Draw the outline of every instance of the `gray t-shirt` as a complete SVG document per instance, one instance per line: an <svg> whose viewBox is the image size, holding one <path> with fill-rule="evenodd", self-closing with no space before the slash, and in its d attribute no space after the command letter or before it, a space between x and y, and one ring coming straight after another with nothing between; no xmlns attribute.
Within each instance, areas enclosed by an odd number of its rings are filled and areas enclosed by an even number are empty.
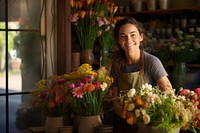
<svg viewBox="0 0 200 133"><path fill-rule="evenodd" d="M144 73L146 82L152 85L152 86L156 86L157 84L157 80L165 76L169 76L168 75L160 60L155 56L148 53L144 51L143 50L144 54ZM139 63L128 65L127 64L123 71L125 73L127 73L139 71L140 67L140 63L138 62ZM114 73L113 68L111 68L111 75L115 77L118 77L119 75L119 73ZM114 84L114 86L118 86L117 83L117 78L116 80L115 78L113 86Z"/></svg>

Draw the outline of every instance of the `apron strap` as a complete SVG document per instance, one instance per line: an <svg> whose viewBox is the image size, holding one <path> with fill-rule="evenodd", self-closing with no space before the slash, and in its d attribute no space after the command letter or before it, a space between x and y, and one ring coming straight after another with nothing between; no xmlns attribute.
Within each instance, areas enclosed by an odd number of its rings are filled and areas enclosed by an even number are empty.
<svg viewBox="0 0 200 133"><path fill-rule="evenodd" d="M140 52L140 74L142 74L143 76L144 72L144 55L142 49Z"/></svg>

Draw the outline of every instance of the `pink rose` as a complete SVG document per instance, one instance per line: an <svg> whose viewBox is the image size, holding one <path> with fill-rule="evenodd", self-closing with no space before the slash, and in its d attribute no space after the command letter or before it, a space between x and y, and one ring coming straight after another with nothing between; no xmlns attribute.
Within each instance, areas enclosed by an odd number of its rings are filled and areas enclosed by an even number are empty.
<svg viewBox="0 0 200 133"><path fill-rule="evenodd" d="M196 88L195 90L195 94L196 92L199 96L200 94L200 88Z"/></svg>
<svg viewBox="0 0 200 133"><path fill-rule="evenodd" d="M187 96L189 94L190 90L188 89L184 89L180 91L180 95L185 96Z"/></svg>
<svg viewBox="0 0 200 133"><path fill-rule="evenodd" d="M71 83L67 86L70 88L75 88L75 84L73 83Z"/></svg>

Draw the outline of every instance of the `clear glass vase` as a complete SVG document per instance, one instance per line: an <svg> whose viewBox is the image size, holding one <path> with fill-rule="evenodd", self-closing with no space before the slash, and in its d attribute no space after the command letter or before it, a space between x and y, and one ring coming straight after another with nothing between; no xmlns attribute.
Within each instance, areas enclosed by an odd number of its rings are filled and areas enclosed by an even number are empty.
<svg viewBox="0 0 200 133"><path fill-rule="evenodd" d="M106 67L108 65L110 57L110 54L108 49L102 49L101 53L100 66L105 66Z"/></svg>
<svg viewBox="0 0 200 133"><path fill-rule="evenodd" d="M185 87L186 77L186 72L187 68L186 63L182 62L178 63L176 63L174 67L174 86L176 90L177 88L177 90L181 87Z"/></svg>

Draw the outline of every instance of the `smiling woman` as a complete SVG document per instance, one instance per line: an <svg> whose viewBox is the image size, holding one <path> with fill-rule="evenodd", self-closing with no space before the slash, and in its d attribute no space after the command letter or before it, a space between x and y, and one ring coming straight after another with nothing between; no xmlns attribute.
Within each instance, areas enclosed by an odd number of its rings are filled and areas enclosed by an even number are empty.
<svg viewBox="0 0 200 133"><path fill-rule="evenodd" d="M114 35L115 43L114 50L112 58L115 60L112 64L111 69L111 74L114 78L114 84L112 88L113 94L113 98L115 98L114 103L113 101L114 110L116 114L114 120L114 132L133 132L140 133L147 129L141 130L144 126L139 126L137 123L132 125L128 125L123 117L123 109L121 105L121 102L117 100L117 97L128 91L129 89L134 88L138 91L140 91L140 86L145 83L149 83L155 86L158 85L163 92L167 93L172 90L171 84L167 76L168 75L163 66L158 58L148 53L141 50L140 45L144 42L145 36L145 31L142 24L131 17L126 18L122 19L117 22L114 31Z"/></svg>

